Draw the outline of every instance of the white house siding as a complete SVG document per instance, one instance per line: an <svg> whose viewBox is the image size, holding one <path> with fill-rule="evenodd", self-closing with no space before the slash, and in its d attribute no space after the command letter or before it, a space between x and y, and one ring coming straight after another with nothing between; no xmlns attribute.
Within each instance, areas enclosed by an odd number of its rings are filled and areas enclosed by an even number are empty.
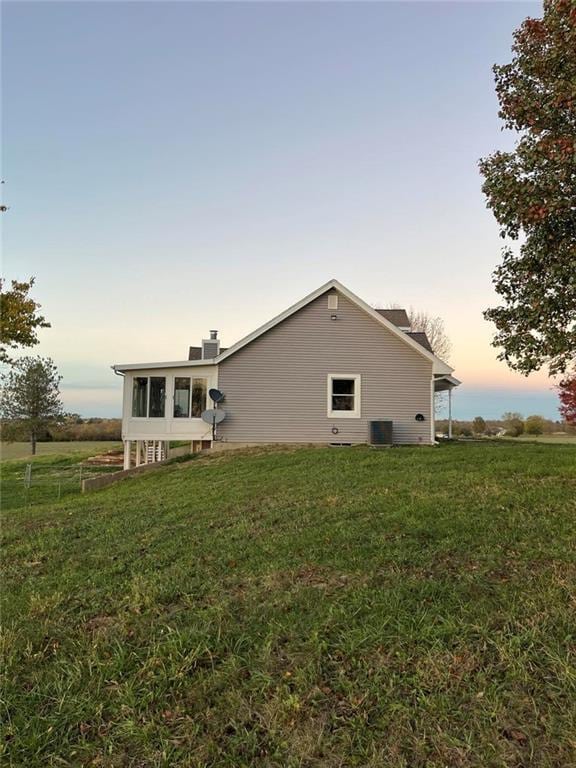
<svg viewBox="0 0 576 768"><path fill-rule="evenodd" d="M219 437L228 442L264 443L286 442L365 443L368 439L369 421L375 419L393 420L393 440L398 443L427 444L431 442L433 412L431 406L432 363L340 294L338 310L328 309L328 297L324 294L219 364L219 387L225 395L224 408L228 416L219 429ZM333 418L327 416L327 377L329 373L361 375L361 418ZM416 413L425 415L425 421L415 421ZM331 433L334 426L339 430L338 434ZM330 319L335 312L338 320Z"/></svg>
<svg viewBox="0 0 576 768"><path fill-rule="evenodd" d="M158 368L131 370L126 372L124 378L123 409L122 436L123 440L211 440L211 427L199 418L173 418L174 392L174 383L175 377L207 378L207 388L216 387L218 383L218 376L217 366L212 365L207 366ZM133 378L138 376L162 376L166 378L165 418L132 417L132 398ZM209 399L206 407L210 407Z"/></svg>

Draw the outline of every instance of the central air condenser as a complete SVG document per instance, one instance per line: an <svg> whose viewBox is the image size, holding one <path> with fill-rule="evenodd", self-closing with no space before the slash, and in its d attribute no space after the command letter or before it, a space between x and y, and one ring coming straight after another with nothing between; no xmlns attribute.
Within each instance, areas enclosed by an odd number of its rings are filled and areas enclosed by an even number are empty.
<svg viewBox="0 0 576 768"><path fill-rule="evenodd" d="M377 446L389 446L393 444L393 422L390 420L374 420L370 422L370 445Z"/></svg>

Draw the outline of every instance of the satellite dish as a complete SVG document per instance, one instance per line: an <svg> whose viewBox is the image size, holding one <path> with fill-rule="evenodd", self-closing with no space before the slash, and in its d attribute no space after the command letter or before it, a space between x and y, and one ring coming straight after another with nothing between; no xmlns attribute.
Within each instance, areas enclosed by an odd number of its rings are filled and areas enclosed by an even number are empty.
<svg viewBox="0 0 576 768"><path fill-rule="evenodd" d="M225 411L218 409L209 409L202 412L201 416L202 420L211 425L219 424L225 419L226 415Z"/></svg>
<svg viewBox="0 0 576 768"><path fill-rule="evenodd" d="M224 398L224 394L220 391L218 389L212 388L210 388L208 393L211 399L214 403L218 403L222 402Z"/></svg>

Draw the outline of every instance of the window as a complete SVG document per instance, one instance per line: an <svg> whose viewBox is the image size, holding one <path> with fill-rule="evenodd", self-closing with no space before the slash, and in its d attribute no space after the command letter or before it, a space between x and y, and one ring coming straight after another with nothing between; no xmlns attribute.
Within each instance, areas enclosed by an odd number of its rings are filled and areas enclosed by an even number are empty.
<svg viewBox="0 0 576 768"><path fill-rule="evenodd" d="M132 415L134 417L146 417L147 413L148 387L148 377L134 377L133 382Z"/></svg>
<svg viewBox="0 0 576 768"><path fill-rule="evenodd" d="M163 418L165 414L166 381L165 377L134 377L133 384L132 417L158 417Z"/></svg>
<svg viewBox="0 0 576 768"><path fill-rule="evenodd" d="M190 402L191 382L189 377L175 377L174 406L173 414L175 418L189 417L190 413Z"/></svg>
<svg viewBox="0 0 576 768"><path fill-rule="evenodd" d="M150 390L149 413L149 417L159 418L163 418L165 414L166 381L165 377L150 377Z"/></svg>
<svg viewBox="0 0 576 768"><path fill-rule="evenodd" d="M207 380L202 378L194 378L192 381L192 399L191 416L194 418L200 418L202 413L206 408Z"/></svg>
<svg viewBox="0 0 576 768"><path fill-rule="evenodd" d="M360 375L330 374L328 377L328 407L327 412L329 417L336 418L356 418L360 417Z"/></svg>
<svg viewBox="0 0 576 768"><path fill-rule="evenodd" d="M328 309L332 309L333 310L338 309L338 294L332 293L334 294L328 294Z"/></svg>

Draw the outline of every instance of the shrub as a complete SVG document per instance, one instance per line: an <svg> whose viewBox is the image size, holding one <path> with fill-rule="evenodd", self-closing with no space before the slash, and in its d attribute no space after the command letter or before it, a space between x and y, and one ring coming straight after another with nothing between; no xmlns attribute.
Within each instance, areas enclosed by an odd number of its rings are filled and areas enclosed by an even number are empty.
<svg viewBox="0 0 576 768"><path fill-rule="evenodd" d="M544 418L538 415L532 415L527 418L525 422L524 429L525 433L531 435L540 435L544 433L546 427L546 423Z"/></svg>
<svg viewBox="0 0 576 768"><path fill-rule="evenodd" d="M486 431L486 424L485 419L480 416L478 416L473 419L472 427L474 434L484 434Z"/></svg>

